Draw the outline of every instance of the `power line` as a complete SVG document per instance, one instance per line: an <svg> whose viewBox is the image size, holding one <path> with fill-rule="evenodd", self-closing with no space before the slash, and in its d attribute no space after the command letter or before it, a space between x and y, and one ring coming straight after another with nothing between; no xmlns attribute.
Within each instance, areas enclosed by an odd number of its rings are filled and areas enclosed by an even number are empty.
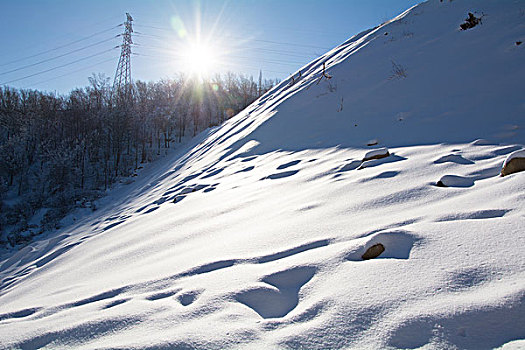
<svg viewBox="0 0 525 350"><path fill-rule="evenodd" d="M268 43L283 45L292 46L302 47L319 49L326 50L330 50L330 48L321 47L312 45L305 45L293 43L281 42L268 40L256 39L251 39L251 41L261 42ZM229 37L232 38L240 38L238 37Z"/></svg>
<svg viewBox="0 0 525 350"><path fill-rule="evenodd" d="M120 47L120 45L119 45L110 49L103 51L97 53L77 60L73 61L69 63L58 66L42 71L22 77L22 78L15 79L1 83L0 84L0 85L4 85L22 80L35 76L39 75L65 67L87 59L101 55L105 53L113 50Z"/></svg>
<svg viewBox="0 0 525 350"><path fill-rule="evenodd" d="M72 71L62 75L56 76L52 78L45 80L40 81L32 84L30 85L37 85L61 78L72 74L83 71L90 68L97 66L110 61L115 60L119 57L118 56L114 56L114 57L109 58L91 65Z"/></svg>
<svg viewBox="0 0 525 350"><path fill-rule="evenodd" d="M318 49L326 50L330 50L330 48L322 47L311 45L306 45L294 43L284 42L274 41L270 40L256 39L250 39L247 41L261 42L282 45L301 47L311 48ZM174 32L170 29L164 28L139 24L136 25L136 26L171 32ZM221 38L226 38L239 39L243 40L247 38L244 38L226 35L228 36L221 36ZM152 37L154 35L148 34Z"/></svg>
<svg viewBox="0 0 525 350"><path fill-rule="evenodd" d="M217 62L216 64L220 66L224 66L246 68L252 69L259 70L262 68L260 67L249 66L244 64L239 64L224 62ZM133 55L138 56L155 58L171 62L175 60L171 57L165 55L161 56L152 55L148 54L137 53L133 53ZM270 72L289 75L289 72L270 70L264 69L265 72ZM265 63L269 62L263 61L261 62Z"/></svg>
<svg viewBox="0 0 525 350"><path fill-rule="evenodd" d="M97 32L88 36L82 38L54 48L43 51L39 53L24 57L6 63L0 64L0 68L1 67L22 61L32 58L54 51L67 47L94 37L101 34L108 32L117 28L123 25L122 23L120 24L115 26L111 28Z"/></svg>
<svg viewBox="0 0 525 350"><path fill-rule="evenodd" d="M56 56L31 64L26 65L9 71L3 72L0 73L0 76L4 75L29 68L35 66L63 57L67 56L72 54L86 49L91 47L96 46L114 39L119 36L117 34L117 36L104 40L98 42L93 44L88 45L84 47L76 49L72 51Z"/></svg>
<svg viewBox="0 0 525 350"><path fill-rule="evenodd" d="M241 68L249 69L253 69L258 71L262 71L261 70L265 72L276 73L280 74L289 75L289 72L281 71L277 71L273 70L263 69L260 67L251 66L247 65L240 65ZM239 65L230 63L220 63L218 64L223 66L237 68L239 67Z"/></svg>
<svg viewBox="0 0 525 350"><path fill-rule="evenodd" d="M26 79L60 69L92 58L121 47L121 44L112 48L47 69L43 70L15 79L0 83L0 85L8 84ZM52 61L115 39L123 34L103 40L75 49L71 51L14 69L0 73L0 75L4 75L22 70ZM2 64L0 67L3 66L32 58L67 47L115 29L124 24L120 24L113 27L94 33L90 35L36 54L24 57L18 60ZM280 55L308 59L314 54L303 55L295 51L290 51L261 47L248 47L246 48L239 48L244 51L249 50L272 53ZM273 64L281 66L295 66L304 64L304 61L300 61L281 59L272 59L257 59L262 64ZM114 59L113 57L76 70L38 82L32 85L40 84L67 76L74 73L96 66ZM317 46L258 39L254 39L249 42L259 42L278 45L284 45L311 48L326 49ZM161 52L159 55L143 53L133 53L133 55L175 61L183 59L174 55L167 55ZM216 62L217 66L251 69L255 69L259 70L262 67L257 67L249 66L244 63L222 62ZM160 52L168 50L167 48L151 45L138 45L144 49ZM233 54L227 54L226 57L243 61L248 60L253 61L253 57ZM167 37L153 34L134 33L133 35L163 39ZM154 26L140 25L139 26L161 30L171 31L171 30ZM266 70L264 71L282 74L288 74L286 71Z"/></svg>
<svg viewBox="0 0 525 350"><path fill-rule="evenodd" d="M273 53L279 55L293 57L308 59L313 59L311 58L318 56L314 54L305 54L293 53L292 51L280 50L271 49L254 47L242 47L235 50L231 52L240 51L252 50L257 51L268 52ZM171 52L170 48L157 46L140 44L141 43L135 43L136 46L155 49ZM226 54L229 58L231 54Z"/></svg>
<svg viewBox="0 0 525 350"><path fill-rule="evenodd" d="M140 48L150 49L154 51L161 52L171 52L171 50L166 48L149 45L138 44L134 44ZM254 58L244 56L240 56L233 54L228 53L223 55L222 56L234 58L241 58L252 59ZM271 59L277 62L296 64L301 64L304 62L292 61L278 60ZM293 57L301 58L306 59L311 59L311 56L297 55L293 55ZM171 56L176 57L180 59L180 57L171 55ZM281 54L284 55L289 56L291 55L285 54ZM265 49L260 49L263 50Z"/></svg>
<svg viewBox="0 0 525 350"><path fill-rule="evenodd" d="M311 55L316 57L320 55L316 53L302 53L298 51L283 50L273 49L262 47L248 47L242 46L244 47L239 47L239 50L254 49L252 50L262 51L273 52L277 54L291 56L301 57L308 56L309 59ZM149 37L157 39L162 39L162 43L166 41L165 37L157 35L140 33L135 31L134 36L143 37Z"/></svg>
<svg viewBox="0 0 525 350"><path fill-rule="evenodd" d="M268 52L284 56L294 57L301 58L307 58L309 59L313 57L311 56L317 56L314 54L306 54L288 53L286 53L290 51L283 51L271 49L261 48L245 47L238 49L243 51L250 50Z"/></svg>
<svg viewBox="0 0 525 350"><path fill-rule="evenodd" d="M294 61L290 61L274 59L259 59L256 61L261 62L274 64L287 65L291 65L295 66L299 64L304 64L305 62ZM253 62L253 57L242 56L234 55L227 55L228 58L243 59L252 60ZM164 57L169 58L173 60L178 61L184 60L183 58L178 56L172 55L164 55ZM156 57L158 58L159 56L150 55L146 54L136 54L138 55L148 57Z"/></svg>
<svg viewBox="0 0 525 350"><path fill-rule="evenodd" d="M313 28L310 30L302 29L298 29L294 26L276 25L272 23L272 28L279 28L287 31L288 32L290 31L300 33L304 33L317 34L334 36L337 35L343 35L347 36L349 34L345 32L333 32L335 31L330 32L317 29L319 28ZM141 21L143 23L142 26L149 26L153 28L165 30L164 28L156 27L150 23ZM246 24L243 24L243 28L247 28L254 30L259 30L261 29L252 25L247 27Z"/></svg>

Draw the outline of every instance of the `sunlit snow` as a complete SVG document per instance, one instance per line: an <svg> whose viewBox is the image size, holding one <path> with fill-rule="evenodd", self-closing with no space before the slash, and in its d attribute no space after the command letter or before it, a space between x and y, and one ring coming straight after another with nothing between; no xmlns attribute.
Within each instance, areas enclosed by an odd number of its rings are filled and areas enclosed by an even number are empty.
<svg viewBox="0 0 525 350"><path fill-rule="evenodd" d="M501 177L503 163L511 152L523 152L525 140L525 47L514 42L525 39L524 2L516 1L462 0L433 0L417 6L389 22L355 36L301 69L301 73L277 86L245 110L219 127L200 133L187 148L146 168L134 183L119 186L97 204L100 210L87 214L70 225L0 259L0 348L71 348L252 349L421 348L516 349L525 346L525 171ZM459 28L469 12L485 15L480 25L464 31ZM376 258L362 260L366 251L379 243L385 248ZM363 161L367 156L384 155L389 156ZM323 76L323 63L331 79Z"/></svg>

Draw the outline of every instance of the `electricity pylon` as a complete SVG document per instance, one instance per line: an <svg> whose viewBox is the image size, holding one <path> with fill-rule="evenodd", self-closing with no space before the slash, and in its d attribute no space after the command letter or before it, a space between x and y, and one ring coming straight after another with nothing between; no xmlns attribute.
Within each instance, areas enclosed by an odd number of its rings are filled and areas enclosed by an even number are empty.
<svg viewBox="0 0 525 350"><path fill-rule="evenodd" d="M125 32L122 34L123 40L121 47L121 53L115 75L113 86L113 94L114 100L117 104L130 101L132 91L131 76L131 47L133 43L132 38L133 29L132 24L133 19L129 13L126 13L127 19L125 23Z"/></svg>

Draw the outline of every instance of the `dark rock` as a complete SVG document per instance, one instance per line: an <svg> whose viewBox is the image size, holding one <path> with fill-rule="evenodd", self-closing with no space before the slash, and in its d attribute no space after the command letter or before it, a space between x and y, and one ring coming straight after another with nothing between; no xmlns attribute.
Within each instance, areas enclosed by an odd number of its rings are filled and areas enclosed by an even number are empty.
<svg viewBox="0 0 525 350"><path fill-rule="evenodd" d="M386 157L390 156L390 154L389 152L385 152L387 153L372 155L374 156L365 157L362 161L364 162L369 160L378 159L386 158Z"/></svg>
<svg viewBox="0 0 525 350"><path fill-rule="evenodd" d="M504 176L523 171L525 171L525 158L517 157L516 157L505 163L501 171L501 176Z"/></svg>
<svg viewBox="0 0 525 350"><path fill-rule="evenodd" d="M385 251L385 247L380 243L379 243L377 244L376 244L367 249L367 251L362 255L362 259L365 260L376 258Z"/></svg>
<svg viewBox="0 0 525 350"><path fill-rule="evenodd" d="M465 30L473 28L479 24L483 23L481 21L483 16L479 17L479 18L475 16L471 13L469 11L468 16L465 20L465 23L462 23L460 26L461 30Z"/></svg>

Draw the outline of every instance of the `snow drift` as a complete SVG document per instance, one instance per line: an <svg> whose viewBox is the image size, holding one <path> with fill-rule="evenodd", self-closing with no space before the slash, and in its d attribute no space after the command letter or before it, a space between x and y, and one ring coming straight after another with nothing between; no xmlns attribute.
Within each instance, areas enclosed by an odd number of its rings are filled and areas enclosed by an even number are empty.
<svg viewBox="0 0 525 350"><path fill-rule="evenodd" d="M500 177L501 168L508 154L523 149L525 105L523 98L525 71L525 46L514 44L525 39L524 5L516 1L433 1L418 5L390 21L359 34L304 67L224 125L200 135L186 150L148 168L136 182L116 189L98 205L101 209L70 226L2 258L0 265L0 345L6 348L171 348L176 349L331 348L517 348L525 346L525 265L523 260L525 201L525 171ZM482 22L469 30L459 29L469 12L482 17ZM366 253L381 244L384 250L370 258ZM436 186L441 179L447 187Z"/></svg>

